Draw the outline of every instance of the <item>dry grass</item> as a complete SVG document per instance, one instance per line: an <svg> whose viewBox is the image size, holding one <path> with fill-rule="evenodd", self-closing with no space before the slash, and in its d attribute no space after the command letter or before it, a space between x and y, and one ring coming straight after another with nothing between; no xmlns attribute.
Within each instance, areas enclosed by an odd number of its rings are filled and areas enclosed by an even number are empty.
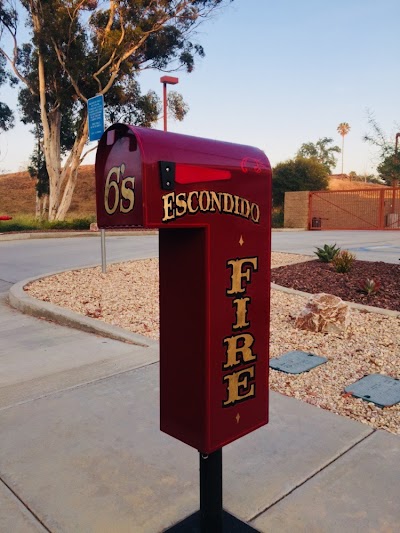
<svg viewBox="0 0 400 533"><path fill-rule="evenodd" d="M334 175L329 177L329 185L328 189L334 191L343 190L366 189L372 189L381 188L385 186L383 185L371 183L367 183L360 181L350 181L350 179L341 175Z"/></svg>
<svg viewBox="0 0 400 533"><path fill-rule="evenodd" d="M35 181L29 176L28 172L19 172L17 173L0 175L0 215L6 215L15 216L20 215L35 216ZM95 215L96 210L95 203L95 190L94 165L86 165L79 168L78 178L70 209L68 213L68 218L77 218Z"/></svg>

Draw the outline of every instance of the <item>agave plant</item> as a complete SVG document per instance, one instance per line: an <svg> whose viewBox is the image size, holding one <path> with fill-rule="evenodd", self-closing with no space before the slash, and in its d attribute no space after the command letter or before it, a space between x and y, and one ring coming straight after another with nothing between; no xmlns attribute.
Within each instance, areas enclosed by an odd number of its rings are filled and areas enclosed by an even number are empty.
<svg viewBox="0 0 400 533"><path fill-rule="evenodd" d="M365 278L360 284L360 289L361 291L369 296L371 295L375 295L379 290L381 285L379 281L371 278Z"/></svg>
<svg viewBox="0 0 400 533"><path fill-rule="evenodd" d="M340 248L336 247L336 243L332 245L325 244L322 248L316 247L317 249L314 253L317 255L318 259L322 262L331 262L334 258L340 251Z"/></svg>

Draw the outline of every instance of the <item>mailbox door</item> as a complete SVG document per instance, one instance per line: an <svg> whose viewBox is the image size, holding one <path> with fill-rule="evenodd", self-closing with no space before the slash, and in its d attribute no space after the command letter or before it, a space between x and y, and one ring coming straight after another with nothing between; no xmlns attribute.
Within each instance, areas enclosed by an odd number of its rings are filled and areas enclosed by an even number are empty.
<svg viewBox="0 0 400 533"><path fill-rule="evenodd" d="M97 221L99 228L125 228L145 225L144 215L143 194L142 157L135 134L127 127L120 124L118 128L107 130L100 141L95 165L96 175L96 195Z"/></svg>

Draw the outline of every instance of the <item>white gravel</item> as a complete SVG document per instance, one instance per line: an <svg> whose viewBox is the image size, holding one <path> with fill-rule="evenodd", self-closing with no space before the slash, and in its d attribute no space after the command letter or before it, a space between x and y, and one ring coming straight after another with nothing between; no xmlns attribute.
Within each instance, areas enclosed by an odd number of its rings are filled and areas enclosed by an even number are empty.
<svg viewBox="0 0 400 533"><path fill-rule="evenodd" d="M381 429L400 435L400 404L384 409L343 393L345 387L353 383L367 374L379 373L400 379L400 318L352 310L352 324L345 339L334 334L312 333L296 329L293 320L304 306L307 299L272 289L271 296L271 332L270 355L276 357L289 350L303 350L328 358L328 362L306 373L293 375L270 370L270 389ZM158 340L159 330L158 301L158 259L147 259L109 265L106 274L102 274L100 267L67 272L38 280L25 288L31 296L149 337ZM272 267L313 259L313 257L279 253L272 253Z"/></svg>

